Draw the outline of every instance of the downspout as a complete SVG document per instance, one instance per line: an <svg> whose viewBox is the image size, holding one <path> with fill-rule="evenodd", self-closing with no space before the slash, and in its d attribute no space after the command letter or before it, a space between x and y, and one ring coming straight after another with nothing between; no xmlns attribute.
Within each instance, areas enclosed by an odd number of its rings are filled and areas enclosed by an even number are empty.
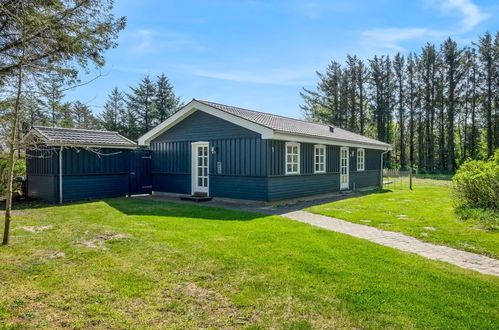
<svg viewBox="0 0 499 330"><path fill-rule="evenodd" d="M62 154L63 148L61 145L59 153L59 203L62 204L63 202L63 190L62 181L63 177L62 172Z"/></svg>
<svg viewBox="0 0 499 330"><path fill-rule="evenodd" d="M388 149L381 153L380 162L380 187L383 188L383 158L384 154L388 153L389 151L389 149Z"/></svg>

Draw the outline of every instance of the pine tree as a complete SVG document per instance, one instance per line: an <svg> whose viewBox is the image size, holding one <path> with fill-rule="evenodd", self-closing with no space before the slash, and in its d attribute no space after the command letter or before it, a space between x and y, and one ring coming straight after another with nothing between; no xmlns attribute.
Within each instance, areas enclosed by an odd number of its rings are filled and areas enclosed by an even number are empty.
<svg viewBox="0 0 499 330"><path fill-rule="evenodd" d="M40 89L41 98L39 98L40 106L48 118L49 124L54 127L59 125L64 111L67 111L67 106L66 109L63 100L65 96L64 92L62 91L64 84L62 77L57 74L52 74L45 80L41 82Z"/></svg>
<svg viewBox="0 0 499 330"><path fill-rule="evenodd" d="M87 105L79 101L75 101L72 106L72 111L74 126L81 129L96 129L100 128L99 122L90 109Z"/></svg>
<svg viewBox="0 0 499 330"><path fill-rule="evenodd" d="M418 89L416 85L417 81L417 72L416 63L418 59L413 53L410 53L408 57L406 68L407 86L407 101L409 113L409 136L408 140L409 144L409 163L412 168L415 161L414 153L415 151L414 145L415 143L414 139L415 137L415 122L416 110L418 99Z"/></svg>
<svg viewBox="0 0 499 330"><path fill-rule="evenodd" d="M125 99L123 93L119 91L116 86L111 92L104 106L104 110L98 117L101 125L105 130L112 131L117 131L123 133L123 125L122 121L125 115L126 109Z"/></svg>
<svg viewBox="0 0 499 330"><path fill-rule="evenodd" d="M154 126L156 116L156 106L154 101L156 94L156 87L149 77L147 75L139 84L137 87L130 87L132 93L126 94L127 98L126 102L128 110L131 111L138 122L138 132L132 134L135 138L147 132Z"/></svg>
<svg viewBox="0 0 499 330"><path fill-rule="evenodd" d="M59 120L57 126L67 128L72 128L75 126L73 114L73 110L71 105L69 102L65 102L60 106L59 113Z"/></svg>
<svg viewBox="0 0 499 330"><path fill-rule="evenodd" d="M445 77L447 101L447 150L448 154L447 163L447 170L452 172L456 169L455 148L455 137L454 133L457 97L456 96L458 85L464 73L462 65L462 50L457 48L457 43L449 37L443 44L442 49L443 62L445 70Z"/></svg>
<svg viewBox="0 0 499 330"><path fill-rule="evenodd" d="M492 113L494 97L495 69L497 61L494 55L494 51L493 47L491 34L487 32L484 36L480 37L478 43L479 60L481 68L480 72L483 80L483 104L485 112L486 141L487 147L487 155L490 156L493 154L494 148Z"/></svg>
<svg viewBox="0 0 499 330"><path fill-rule="evenodd" d="M180 98L175 95L173 88L168 79L164 74L157 77L156 86L156 93L154 97L154 101L156 108L156 117L155 124L162 122L178 110L182 105L180 101Z"/></svg>
<svg viewBox="0 0 499 330"><path fill-rule="evenodd" d="M406 165L406 161L405 136L405 60L403 56L399 53L397 53L394 59L394 72L396 80L396 88L398 96L397 100L398 114L399 145L400 151L400 166L405 169Z"/></svg>

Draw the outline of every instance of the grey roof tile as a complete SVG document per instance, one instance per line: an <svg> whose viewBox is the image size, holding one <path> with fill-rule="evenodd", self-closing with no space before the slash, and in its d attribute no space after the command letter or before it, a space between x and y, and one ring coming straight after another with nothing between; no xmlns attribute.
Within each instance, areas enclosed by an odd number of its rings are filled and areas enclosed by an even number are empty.
<svg viewBox="0 0 499 330"><path fill-rule="evenodd" d="M335 126L295 119L267 113L246 109L225 105L208 101L200 100L196 99L196 101L255 123L279 132L297 135L301 135L336 140L363 143L390 148L389 144L354 133ZM331 133L330 127L334 128Z"/></svg>
<svg viewBox="0 0 499 330"><path fill-rule="evenodd" d="M48 144L60 145L61 144L65 145L86 146L86 145L93 146L135 147L136 143L124 137L117 132L97 130L73 129L67 128L47 127L41 126L35 126L31 128L44 138L44 142Z"/></svg>

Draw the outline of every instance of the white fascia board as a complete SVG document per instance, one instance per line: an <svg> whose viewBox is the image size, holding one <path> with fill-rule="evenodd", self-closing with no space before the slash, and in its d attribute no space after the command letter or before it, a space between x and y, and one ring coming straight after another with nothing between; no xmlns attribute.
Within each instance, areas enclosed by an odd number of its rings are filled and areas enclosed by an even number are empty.
<svg viewBox="0 0 499 330"><path fill-rule="evenodd" d="M272 139L285 141L289 141L307 143L319 144L339 146L349 147L370 149L383 150L392 150L392 146L383 146L372 144L355 142L339 140L326 139L317 137L313 137L298 135L287 134L283 133L275 132Z"/></svg>
<svg viewBox="0 0 499 330"><path fill-rule="evenodd" d="M222 119L260 134L265 139L272 139L274 131L271 129L223 111L199 102L195 100L193 100L173 115L145 134L138 139L139 145L149 145L150 141L174 126L191 114L196 111L201 111Z"/></svg>

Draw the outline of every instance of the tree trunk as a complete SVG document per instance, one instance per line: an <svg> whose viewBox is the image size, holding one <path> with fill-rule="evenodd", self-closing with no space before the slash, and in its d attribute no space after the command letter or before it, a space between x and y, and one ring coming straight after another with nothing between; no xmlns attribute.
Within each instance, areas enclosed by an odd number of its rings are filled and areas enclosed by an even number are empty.
<svg viewBox="0 0 499 330"><path fill-rule="evenodd" d="M7 165L8 169L7 184L7 190L5 214L5 223L3 236L2 245L7 245L9 242L9 238L11 218L13 187L13 178L14 170L15 154L17 143L16 143L19 118L20 108L20 102L22 90L22 86L23 74L22 68L23 62L21 61L19 65L17 93L13 115L12 122L11 141L8 142L9 148L8 161Z"/></svg>

